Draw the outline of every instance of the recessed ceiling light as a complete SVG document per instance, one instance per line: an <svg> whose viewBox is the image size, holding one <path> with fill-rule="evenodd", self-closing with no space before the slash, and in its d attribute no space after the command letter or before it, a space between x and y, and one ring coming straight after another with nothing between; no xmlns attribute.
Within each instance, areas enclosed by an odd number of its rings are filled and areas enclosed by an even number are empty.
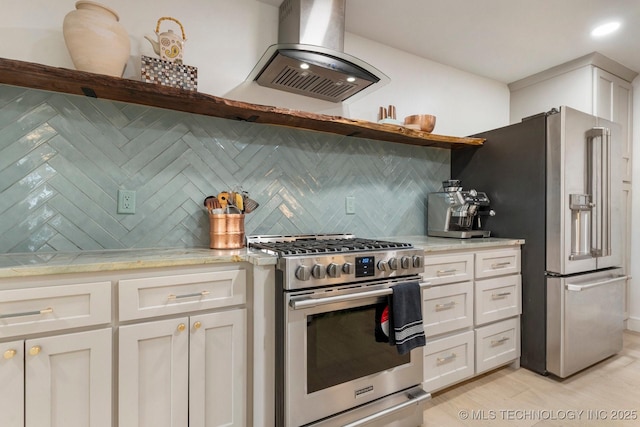
<svg viewBox="0 0 640 427"><path fill-rule="evenodd" d="M592 37L599 37L607 35L612 33L619 29L621 25L620 22L615 21L613 22L606 23L594 28L591 32Z"/></svg>
<svg viewBox="0 0 640 427"><path fill-rule="evenodd" d="M309 69L310 65L309 67L309 64L305 63L301 63L300 66L301 69Z"/></svg>

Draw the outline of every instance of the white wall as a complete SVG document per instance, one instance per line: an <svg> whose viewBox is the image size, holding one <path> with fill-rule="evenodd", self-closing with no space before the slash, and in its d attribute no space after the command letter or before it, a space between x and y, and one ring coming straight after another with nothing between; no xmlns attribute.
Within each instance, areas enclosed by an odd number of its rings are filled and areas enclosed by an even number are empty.
<svg viewBox="0 0 640 427"><path fill-rule="evenodd" d="M475 75L392 48L352 34L347 33L345 39L345 48L346 52L374 65L390 77L392 82L349 106L352 117L375 121L378 113L378 106L396 105L398 120L410 114L432 114L436 116L435 134L463 136L503 126L509 123L509 89L505 84Z"/></svg>
<svg viewBox="0 0 640 427"><path fill-rule="evenodd" d="M184 25L186 36L184 63L198 67L198 91L212 95L287 108L375 121L379 105L396 104L399 118L413 113L428 113L437 115L435 133L462 136L508 124L509 106L509 92L506 85L430 61L351 34L345 34L345 52L369 62L392 78L392 83L353 103L336 104L252 85L251 94L247 93L244 81L268 46L277 42L278 8L255 0L191 0L184 2L165 0L105 0L99 2L117 11L121 22L129 33L131 42L131 56L124 77L139 79L140 54L155 56L150 44L143 36L153 35L158 18L168 15L177 19ZM75 0L31 0L3 8L3 18L0 24L0 36L5 42L0 45L0 56L54 66L73 68L62 34L62 23L65 15L75 7ZM177 29L172 22L164 21L160 30Z"/></svg>
<svg viewBox="0 0 640 427"><path fill-rule="evenodd" d="M511 91L510 106L510 123L520 122L523 118L549 111L553 108L558 108L562 105L567 105L567 100L572 100L568 106L590 114L593 112L593 106L592 91L582 90L593 86L593 70L588 64L579 68L573 69L543 81Z"/></svg>

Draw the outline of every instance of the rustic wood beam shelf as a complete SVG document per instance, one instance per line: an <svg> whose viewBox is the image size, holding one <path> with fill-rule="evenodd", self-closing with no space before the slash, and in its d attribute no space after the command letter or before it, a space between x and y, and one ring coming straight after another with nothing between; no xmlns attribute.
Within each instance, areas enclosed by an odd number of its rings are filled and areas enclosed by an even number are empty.
<svg viewBox="0 0 640 427"><path fill-rule="evenodd" d="M341 135L415 145L454 149L467 146L482 145L484 138L454 137L427 133L399 126L346 118L241 102L196 92L156 85L138 81L14 60L0 58L0 84L4 84L92 97L204 115L228 119L283 126L331 133Z"/></svg>

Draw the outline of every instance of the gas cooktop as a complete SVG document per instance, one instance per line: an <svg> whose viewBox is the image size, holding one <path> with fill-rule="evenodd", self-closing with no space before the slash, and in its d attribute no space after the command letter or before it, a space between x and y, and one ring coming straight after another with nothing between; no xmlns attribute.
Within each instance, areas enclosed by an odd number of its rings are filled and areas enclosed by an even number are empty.
<svg viewBox="0 0 640 427"><path fill-rule="evenodd" d="M407 249L414 248L411 244L372 239L358 238L350 234L318 234L316 235L280 236L252 236L247 239L249 248L257 249L282 257L299 255L316 254L349 253L356 252Z"/></svg>

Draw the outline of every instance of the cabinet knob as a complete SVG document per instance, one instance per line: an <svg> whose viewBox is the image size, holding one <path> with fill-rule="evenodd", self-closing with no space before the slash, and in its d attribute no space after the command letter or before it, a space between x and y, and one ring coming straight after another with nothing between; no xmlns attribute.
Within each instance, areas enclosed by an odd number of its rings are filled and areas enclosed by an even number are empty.
<svg viewBox="0 0 640 427"><path fill-rule="evenodd" d="M37 345L30 348L29 353L29 354L33 356L38 355L41 351L41 346Z"/></svg>
<svg viewBox="0 0 640 427"><path fill-rule="evenodd" d="M179 332L183 332L186 328L185 324L184 323L180 323L177 328L177 329Z"/></svg>
<svg viewBox="0 0 640 427"><path fill-rule="evenodd" d="M10 350L6 350L3 355L4 359L8 360L9 359L13 358L17 353L18 352L14 349L8 349Z"/></svg>
<svg viewBox="0 0 640 427"><path fill-rule="evenodd" d="M195 330L196 329L199 329L202 325L200 321L196 321L193 326Z"/></svg>

